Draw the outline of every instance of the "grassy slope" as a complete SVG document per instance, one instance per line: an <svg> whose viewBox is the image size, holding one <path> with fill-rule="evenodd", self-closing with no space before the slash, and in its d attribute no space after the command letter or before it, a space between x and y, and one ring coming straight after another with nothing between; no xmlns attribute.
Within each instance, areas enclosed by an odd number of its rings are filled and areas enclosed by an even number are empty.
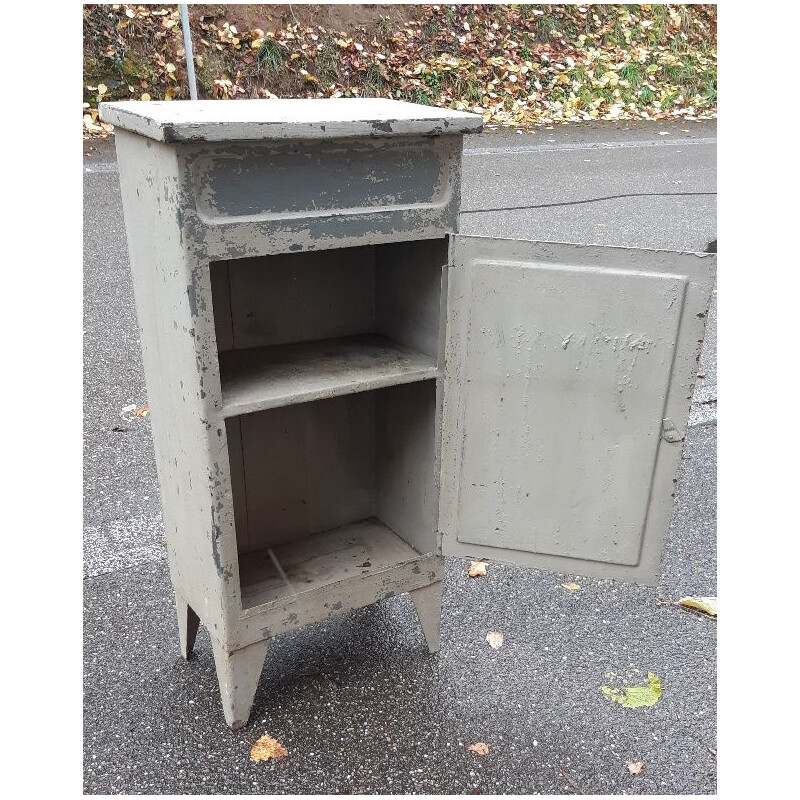
<svg viewBox="0 0 800 800"><path fill-rule="evenodd" d="M402 21L397 10L382 16L380 7L340 6L336 16L324 18L329 28L298 17L284 24L285 13L276 19L275 6L193 6L192 31L201 98L381 96L481 112L487 122L515 126L596 119L655 118L707 118L716 114L716 5L636 5L475 5L413 6L414 19ZM84 5L84 130L102 134L95 120L98 99L180 99L188 97L181 28L176 6ZM225 18L227 12L236 15L239 26Z"/></svg>

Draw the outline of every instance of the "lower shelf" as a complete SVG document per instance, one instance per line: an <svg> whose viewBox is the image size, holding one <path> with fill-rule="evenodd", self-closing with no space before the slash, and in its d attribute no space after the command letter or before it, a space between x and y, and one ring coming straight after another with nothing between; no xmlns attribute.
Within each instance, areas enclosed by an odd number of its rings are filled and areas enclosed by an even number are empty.
<svg viewBox="0 0 800 800"><path fill-rule="evenodd" d="M313 535L300 540L275 546L272 552L285 577L281 576L268 549L239 555L242 609L249 609L325 585L378 572L398 564L418 560L422 555L377 519L368 519Z"/></svg>

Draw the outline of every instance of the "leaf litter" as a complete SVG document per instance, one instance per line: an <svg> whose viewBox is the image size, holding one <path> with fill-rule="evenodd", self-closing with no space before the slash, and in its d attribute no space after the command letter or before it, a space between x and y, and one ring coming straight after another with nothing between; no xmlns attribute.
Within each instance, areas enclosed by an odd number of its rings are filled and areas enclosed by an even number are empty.
<svg viewBox="0 0 800 800"><path fill-rule="evenodd" d="M528 5L425 5L403 23L383 20L372 27L353 25L343 32L297 21L240 30L225 19L232 7L206 6L191 9L200 97L220 99L294 97L384 97L481 114L487 124L527 130L536 125L597 120L677 120L685 122L717 117L717 5ZM170 5L84 5L83 134L103 137L114 129L98 120L97 104L111 100L188 99L187 69L178 9Z"/></svg>

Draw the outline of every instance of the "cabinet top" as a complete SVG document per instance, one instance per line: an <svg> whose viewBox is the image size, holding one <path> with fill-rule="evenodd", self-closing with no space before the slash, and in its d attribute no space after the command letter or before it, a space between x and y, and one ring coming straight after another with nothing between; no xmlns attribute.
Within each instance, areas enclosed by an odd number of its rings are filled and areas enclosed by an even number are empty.
<svg viewBox="0 0 800 800"><path fill-rule="evenodd" d="M117 127L166 143L338 138L404 135L461 134L480 131L484 122L480 115L400 101L378 98L265 99L176 101L127 101L100 103L100 119Z"/></svg>

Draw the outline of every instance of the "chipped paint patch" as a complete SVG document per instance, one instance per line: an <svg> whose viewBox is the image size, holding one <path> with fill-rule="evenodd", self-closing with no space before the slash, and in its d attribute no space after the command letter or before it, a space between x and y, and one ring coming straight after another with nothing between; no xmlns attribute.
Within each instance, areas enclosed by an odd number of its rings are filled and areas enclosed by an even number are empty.
<svg viewBox="0 0 800 800"><path fill-rule="evenodd" d="M211 531L212 547L212 558L218 575L227 582L232 576L230 568L223 566L219 547L219 543L222 536L222 529L218 522L216 514L216 509L212 507L212 527Z"/></svg>

